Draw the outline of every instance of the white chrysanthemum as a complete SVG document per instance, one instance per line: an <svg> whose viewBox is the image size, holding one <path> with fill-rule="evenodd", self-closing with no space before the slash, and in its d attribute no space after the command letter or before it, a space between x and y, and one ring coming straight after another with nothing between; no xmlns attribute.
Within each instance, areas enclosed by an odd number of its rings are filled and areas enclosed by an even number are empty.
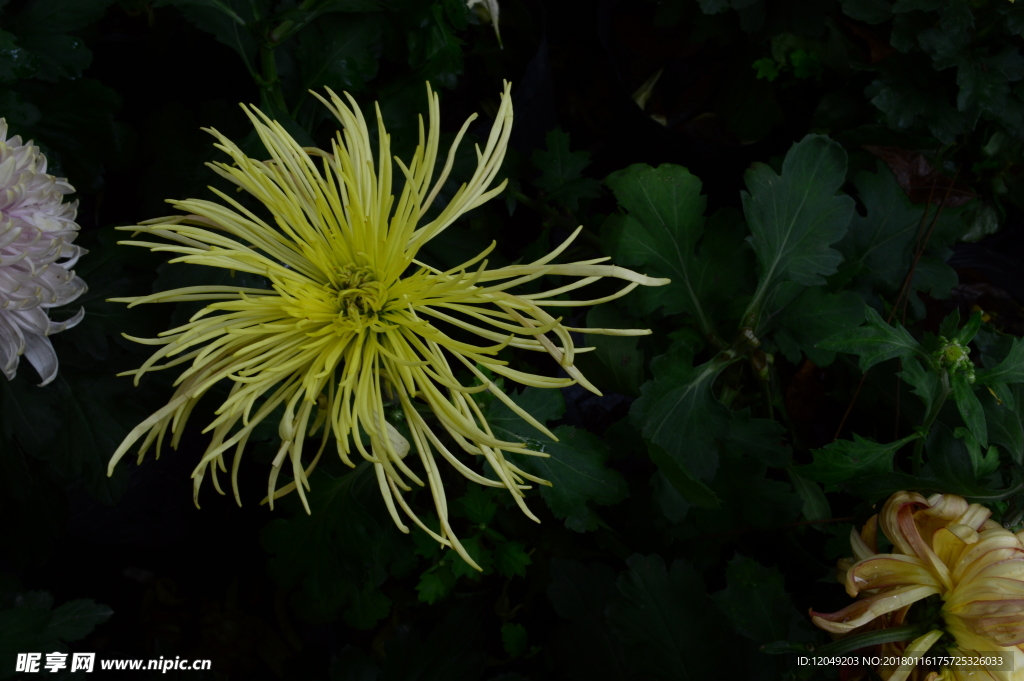
<svg viewBox="0 0 1024 681"><path fill-rule="evenodd" d="M56 378L58 361L48 336L74 326L83 318L84 309L65 321L56 323L49 320L48 309L72 302L86 291L86 285L71 269L85 250L73 244L79 228L75 221L78 201L63 204L63 196L75 192L66 180L46 174L47 160L32 143L23 144L19 135L8 139L6 119L0 118L0 370L9 380L14 378L21 355L25 356L43 379L42 386Z"/></svg>

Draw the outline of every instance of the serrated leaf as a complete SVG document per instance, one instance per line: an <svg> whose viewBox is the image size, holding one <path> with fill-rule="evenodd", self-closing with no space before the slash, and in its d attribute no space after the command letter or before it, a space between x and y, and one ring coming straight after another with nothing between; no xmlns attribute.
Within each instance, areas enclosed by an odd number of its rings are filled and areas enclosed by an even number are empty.
<svg viewBox="0 0 1024 681"><path fill-rule="evenodd" d="M771 419L751 417L749 409L731 411L726 435L723 442L725 451L735 457L751 456L772 467L784 467L790 464L792 456L791 448L785 443L786 429L782 424Z"/></svg>
<svg viewBox="0 0 1024 681"><path fill-rule="evenodd" d="M91 633L96 626L105 622L112 616L113 611L110 607L88 599L80 599L67 602L55 609L47 628L47 635L66 641L77 641Z"/></svg>
<svg viewBox="0 0 1024 681"><path fill-rule="evenodd" d="M877 291L892 294L900 290L911 265L923 214L923 206L912 203L892 172L879 160L876 172L861 171L853 178L859 197L866 209L865 215L854 215L848 233L838 245L846 260L840 270L855 273L857 289L865 298ZM929 250L941 249L960 236L965 228L957 212L947 209L940 214L929 239ZM919 261L911 286L915 290L941 286L940 278L951 273L955 283L955 272L943 261L933 267L943 271L929 275L927 262L923 267Z"/></svg>
<svg viewBox="0 0 1024 681"><path fill-rule="evenodd" d="M608 606L608 621L629 648L634 663L648 678L665 679L712 679L721 668L715 654L725 638L719 624L709 611L710 601L700 575L687 563L681 560L674 561L669 571L660 555L643 556L634 554L626 561L630 569L617 579L618 596Z"/></svg>
<svg viewBox="0 0 1024 681"><path fill-rule="evenodd" d="M718 466L717 440L725 436L728 425L728 411L712 394L711 389L717 377L730 362L715 359L696 367L689 366L689 360L678 361L643 386L642 397L632 404L630 416L645 438L662 448L678 467L697 480L708 481L712 479Z"/></svg>
<svg viewBox="0 0 1024 681"><path fill-rule="evenodd" d="M903 370L898 375L912 387L912 392L920 397L924 404L925 413L930 412L935 402L943 396L943 390L939 376L933 371L925 370L916 358L908 357L903 360Z"/></svg>
<svg viewBox="0 0 1024 681"><path fill-rule="evenodd" d="M705 484L694 478L686 469L682 467L659 446L652 443L649 447L650 457L664 477L681 496L690 504L705 508L715 509L720 507L721 503L712 490Z"/></svg>
<svg viewBox="0 0 1024 681"><path fill-rule="evenodd" d="M757 163L744 174L748 191L741 193L744 212L752 234L751 243L761 268L757 297L765 298L780 281L792 281L809 286L826 283L822 276L834 274L843 256L831 246L843 238L854 213L854 200L838 193L846 174L846 153L840 145L824 136L809 135L789 149L783 162L781 176L766 164Z"/></svg>
<svg viewBox="0 0 1024 681"><path fill-rule="evenodd" d="M993 367L976 371L976 382L981 385L992 385L998 383L1010 384L1024 382L1024 339L1015 338L1006 357Z"/></svg>
<svg viewBox="0 0 1024 681"><path fill-rule="evenodd" d="M318 469L310 478L308 498L312 513L307 515L292 495L278 502L287 506L297 507L290 519L274 519L261 531L261 543L272 555L268 564L269 573L285 587L299 587L319 614L330 617L354 598L356 590L368 582L379 584L387 576L388 564L409 548L399 549L396 540L397 530L384 508L372 467L361 463L355 470L339 478L334 478Z"/></svg>
<svg viewBox="0 0 1024 681"><path fill-rule="evenodd" d="M732 219L732 214L723 212L705 226L706 199L701 193L701 182L683 167L667 164L655 168L642 164L636 164L608 176L606 183L613 191L619 204L630 213L624 220L615 247L616 260L626 265L641 266L648 275L671 278L671 284L644 292L655 306L663 306L666 314L686 312L697 317L702 330L709 332L713 327L714 308L735 295L743 285L743 272L750 270L742 254L747 252L742 243L745 230L741 219Z"/></svg>
<svg viewBox="0 0 1024 681"><path fill-rule="evenodd" d="M796 364L800 361L802 352L816 365L822 367L828 366L835 358L835 352L817 347L818 343L830 337L858 326L863 318L863 300L854 292L829 293L822 287L811 287L805 289L770 322L773 329L772 337L788 360Z"/></svg>
<svg viewBox="0 0 1024 681"><path fill-rule="evenodd" d="M974 392L973 386L969 383L965 374L958 372L952 375L950 380L952 389L952 393L961 416L973 436L983 448L988 447L988 440L987 427L982 406Z"/></svg>
<svg viewBox="0 0 1024 681"><path fill-rule="evenodd" d="M860 359L859 364L861 371L866 371L877 364L896 357L907 358L915 355L927 357L920 345L902 325L890 326L871 306L865 306L864 311L867 324L858 328L840 333L818 344L819 348L858 355Z"/></svg>
<svg viewBox="0 0 1024 681"><path fill-rule="evenodd" d="M436 603L446 597L454 587L456 580L455 576L447 566L442 566L432 570L429 570L422 575L416 588L419 600L428 604Z"/></svg>
<svg viewBox="0 0 1024 681"><path fill-rule="evenodd" d="M594 198L600 195L599 183L591 178L584 178L581 173L590 163L590 153L583 151L570 152L570 136L559 128L548 132L546 139L547 149L535 151L531 157L534 165L541 171L541 175L533 181L534 186L548 193L549 200L555 201L574 211L579 208L579 198Z"/></svg>
<svg viewBox="0 0 1024 681"><path fill-rule="evenodd" d="M606 374L607 382L599 380L601 376L595 377L585 371L584 373L604 389L627 395L637 395L643 381L644 357L643 351L639 349L639 336L615 336L587 334L585 338L587 345L594 347L593 356L600 362ZM601 305L591 309L586 318L588 328L638 328L635 324L631 324L612 305Z"/></svg>
<svg viewBox="0 0 1024 681"><path fill-rule="evenodd" d="M812 463L795 469L798 474L807 479L828 484L836 484L868 476L893 472L893 458L900 448L919 437L917 434L889 443L878 443L855 434L853 441L845 440L837 440L823 448L812 451L814 459Z"/></svg>
<svg viewBox="0 0 1024 681"><path fill-rule="evenodd" d="M257 0L253 2L243 2L239 0L158 0L154 6L176 5L185 17L198 28L211 34L220 42L235 51L242 59L248 71L254 75L258 72L256 66L256 56L258 44L249 27L265 15L270 5L269 0Z"/></svg>
<svg viewBox="0 0 1024 681"><path fill-rule="evenodd" d="M786 592L782 575L776 567L769 568L748 557L737 555L729 562L726 572L727 588L712 595L714 601L740 634L760 644L787 639L790 628L790 622L801 617Z"/></svg>
<svg viewBox="0 0 1024 681"><path fill-rule="evenodd" d="M365 87L366 82L376 75L380 52L381 20L375 16L351 17L328 16L319 19L307 27L299 34L295 55L301 67L303 89L321 90L326 86L338 93L345 91L357 92Z"/></svg>
<svg viewBox="0 0 1024 681"><path fill-rule="evenodd" d="M494 551L494 562L497 572L503 576L509 578L516 576L526 577L526 569L532 562L524 547L520 542L512 541L498 543Z"/></svg>
<svg viewBox="0 0 1024 681"><path fill-rule="evenodd" d="M551 482L552 486L541 486L540 494L555 516L566 521L566 526L581 532L592 528L595 521L587 503L607 505L619 502L629 494L626 483L619 473L603 465L609 454L607 445L596 435L570 426L559 426L552 431L559 438L559 442L550 442L499 401L493 401L489 408L488 421L497 437L526 444L536 451L549 454L549 457L537 457L513 453L506 455L524 469ZM541 422L555 418L565 409L561 394L556 391L528 388L511 398Z"/></svg>
<svg viewBox="0 0 1024 681"><path fill-rule="evenodd" d="M1024 459L1024 426L1017 410L1005 404L1000 404L996 397L986 390L981 390L979 394L988 428L990 441L1002 445L1016 462L1021 463Z"/></svg>
<svg viewBox="0 0 1024 681"><path fill-rule="evenodd" d="M504 650L509 656L514 658L522 656L528 650L528 642L526 629L523 625L509 622L502 625L500 632Z"/></svg>
<svg viewBox="0 0 1024 681"><path fill-rule="evenodd" d="M791 467L787 470L794 489L803 501L803 514L806 520L811 521L825 520L831 517L830 505L820 485L805 478Z"/></svg>
<svg viewBox="0 0 1024 681"><path fill-rule="evenodd" d="M454 505L462 514L472 522L478 524L485 524L491 521L497 509L497 505L484 488L478 485L470 485L465 495L457 500Z"/></svg>
<svg viewBox="0 0 1024 681"><path fill-rule="evenodd" d="M479 535L460 539L463 546L472 559L478 564L482 571L478 570L471 566L458 554L452 551L446 556L451 562L451 570L455 577L466 577L472 580L479 580L482 575L490 574L493 570L494 553L482 544Z"/></svg>
<svg viewBox="0 0 1024 681"><path fill-rule="evenodd" d="M367 584L363 588L356 590L349 606L344 610L343 617L345 622L354 628L363 630L372 628L378 622L387 616L390 611L391 602L374 584Z"/></svg>

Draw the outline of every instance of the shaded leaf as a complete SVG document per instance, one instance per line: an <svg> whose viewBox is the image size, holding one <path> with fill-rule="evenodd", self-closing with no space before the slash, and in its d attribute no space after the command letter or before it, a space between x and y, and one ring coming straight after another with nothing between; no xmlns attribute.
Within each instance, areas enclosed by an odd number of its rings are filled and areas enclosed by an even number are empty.
<svg viewBox="0 0 1024 681"><path fill-rule="evenodd" d="M617 579L618 596L611 601L608 612L609 622L630 649L632 659L639 669L651 678L671 680L694 680L712 678L720 668L720 661L715 654L724 638L719 624L709 613L710 600L700 576L688 563L677 559L668 570L659 555L644 556L634 555L627 560L629 570Z"/></svg>
<svg viewBox="0 0 1024 681"><path fill-rule="evenodd" d="M785 590L783 576L776 567L767 568L751 558L737 555L729 562L726 572L727 588L714 594L712 598L740 634L760 644L786 639L793 620L801 617Z"/></svg>
<svg viewBox="0 0 1024 681"><path fill-rule="evenodd" d="M587 503L607 505L622 501L629 492L621 474L603 465L609 454L607 445L596 435L570 426L560 426L551 431L559 438L558 442L541 441L547 439L499 401L493 401L489 408L488 420L497 437L526 444L536 451L551 455L545 458L516 454L507 455L520 467L551 482L551 486L541 487L541 495L555 516L566 521L566 526L576 531L592 530L596 521ZM511 398L541 422L555 418L565 409L560 392L527 387L522 393Z"/></svg>
<svg viewBox="0 0 1024 681"><path fill-rule="evenodd" d="M712 327L713 309L738 291L743 281L742 269L744 265L742 239L745 231L741 220L733 220L725 213L705 230L705 198L701 193L701 182L683 167L667 164L655 168L642 164L636 164L608 176L606 180L622 207L629 211L614 247L617 261L633 266L642 266L648 275L671 278L671 284L646 291L644 295L668 314L686 312L697 317L701 328L708 332Z"/></svg>
<svg viewBox="0 0 1024 681"><path fill-rule="evenodd" d="M867 324L858 328L839 333L817 345L824 349L858 355L860 359L859 364L861 371L866 371L877 364L896 357L906 358L915 355L927 357L920 345L902 325L891 326L870 306L864 307Z"/></svg>
<svg viewBox="0 0 1024 681"><path fill-rule="evenodd" d="M498 543L494 551L494 564L498 573L507 578L514 576L525 577L527 568L532 562L524 547L520 542L512 541Z"/></svg>
<svg viewBox="0 0 1024 681"><path fill-rule="evenodd" d="M867 476L893 472L893 458L898 450L908 443L918 438L917 434L889 443L881 444L854 434L854 440L837 440L821 449L813 450L814 462L795 469L798 474L807 479L828 484L836 484Z"/></svg>
<svg viewBox="0 0 1024 681"><path fill-rule="evenodd" d="M781 281L791 280L801 284L811 286L825 283L822 276L834 273L843 256L831 246L844 236L854 211L853 199L838 193L846 175L846 154L840 145L821 135L809 135L790 148L783 162L781 176L766 164L757 163L744 174L748 191L742 193L743 208L752 233L751 242L761 268L758 290L763 293Z"/></svg>

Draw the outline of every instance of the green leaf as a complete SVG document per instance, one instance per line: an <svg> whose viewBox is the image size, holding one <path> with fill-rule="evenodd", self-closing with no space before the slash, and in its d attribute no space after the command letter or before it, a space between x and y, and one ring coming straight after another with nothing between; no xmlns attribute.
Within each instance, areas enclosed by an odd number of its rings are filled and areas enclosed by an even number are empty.
<svg viewBox="0 0 1024 681"><path fill-rule="evenodd" d="M649 447L649 452L651 459L665 478L680 495L690 504L705 508L719 509L721 503L712 490L705 484L694 478L686 469L682 467L660 447L652 443Z"/></svg>
<svg viewBox="0 0 1024 681"><path fill-rule="evenodd" d="M936 372L925 370L916 358L908 357L903 360L903 371L897 374L912 387L912 392L920 397L924 404L925 413L930 412L936 400L943 398L943 390L940 378Z"/></svg>
<svg viewBox="0 0 1024 681"><path fill-rule="evenodd" d="M714 396L711 391L714 381L732 360L713 360L696 367L690 366L689 358L680 358L674 361L667 359L652 364L652 372L657 377L643 386L642 397L634 402L631 408L630 417L646 439L661 447L678 468L685 471L696 480L708 481L713 478L718 466L717 441L726 435L728 423L728 411Z"/></svg>
<svg viewBox="0 0 1024 681"><path fill-rule="evenodd" d="M501 628L501 637L503 645L505 651L510 657L514 658L522 656L528 650L528 641L526 629L523 625L514 623L504 623Z"/></svg>
<svg viewBox="0 0 1024 681"><path fill-rule="evenodd" d="M75 36L48 33L42 34L23 35L19 37L20 46L34 56L33 64L35 68L34 76L39 79L54 82L63 78L71 79L79 77L91 63L92 55L82 39Z"/></svg>
<svg viewBox="0 0 1024 681"><path fill-rule="evenodd" d="M766 164L757 163L745 173L748 192L742 192L743 209L752 233L751 243L761 268L760 280L752 309L781 281L792 281L809 286L826 283L822 276L834 274L843 256L832 245L843 238L854 212L854 200L838 193L846 174L846 154L840 145L821 135L809 135L789 149L783 162L781 176Z"/></svg>
<svg viewBox="0 0 1024 681"><path fill-rule="evenodd" d="M686 312L696 316L704 333L711 331L714 308L735 295L743 283L742 268L749 271L742 240L745 230L741 220L734 219L726 212L705 227L704 212L707 200L701 193L701 182L683 167L667 164L655 168L642 164L636 164L608 176L606 183L613 191L620 205L628 211L615 246L616 260L630 266L641 266L648 275L671 278L669 285L649 290L645 295L668 314Z"/></svg>
<svg viewBox="0 0 1024 681"><path fill-rule="evenodd" d="M494 555L492 551L484 547L478 535L460 540L468 555L481 567L482 572L469 565L461 556L453 551L447 554L447 560L451 560L451 570L455 577L466 577L472 580L479 580L481 576L493 572Z"/></svg>
<svg viewBox="0 0 1024 681"><path fill-rule="evenodd" d="M582 355L581 360L591 356L601 363L604 376L594 376L591 372L583 371L587 376L604 390L607 385L609 391L627 395L638 395L644 376L644 353L638 347L640 338L636 336L616 336L589 334L585 336L586 344L596 349L591 355ZM587 315L587 328L609 328L619 329L638 328L636 324L625 318L614 306L606 304L592 308Z"/></svg>
<svg viewBox="0 0 1024 681"><path fill-rule="evenodd" d="M960 371L951 376L952 393L961 416L973 436L983 448L988 447L988 440L987 427L982 406L974 392L973 386L969 383L966 375Z"/></svg>
<svg viewBox="0 0 1024 681"><path fill-rule="evenodd" d="M607 506L622 501L628 494L628 487L620 474L604 465L609 454L607 445L596 435L570 426L560 426L552 430L559 442L543 442L537 438L544 438L501 402L495 400L489 407L488 421L497 437L525 444L549 457L508 454L509 458L529 472L550 481L553 485L541 487L541 495L555 516L566 521L566 527L581 532L596 527L596 518L588 507L589 502ZM557 418L565 408L559 391L528 388L511 398L541 422Z"/></svg>
<svg viewBox="0 0 1024 681"><path fill-rule="evenodd" d="M269 11L270 0L258 0L251 2L240 0L157 0L153 6L176 5L187 20L200 29L211 34L220 42L235 51L242 59L249 73L257 76L256 55L259 44L249 28Z"/></svg>
<svg viewBox="0 0 1024 681"><path fill-rule="evenodd" d="M822 287L813 287L805 289L770 322L770 327L775 329L772 337L788 360L798 364L803 352L816 366L827 367L835 358L835 352L817 347L820 342L837 334L855 328L863 319L863 300L854 292L829 293Z"/></svg>
<svg viewBox="0 0 1024 681"><path fill-rule="evenodd" d="M914 61L900 61L893 65L882 64L882 78L873 82L864 92L872 102L885 116L885 121L891 129L902 130L920 124L926 125L929 132L944 143L950 143L959 135L971 127L966 116L950 103L951 98L941 81L920 78L919 62ZM892 45L902 51L916 50L921 27L912 21L902 23L907 28L901 31L900 16L893 24Z"/></svg>
<svg viewBox="0 0 1024 681"><path fill-rule="evenodd" d="M618 597L613 599L608 609L609 622L630 649L632 659L641 672L654 679L695 680L713 678L721 669L721 662L716 653L725 639L720 624L710 611L710 600L700 575L686 562L677 559L667 571L663 558L657 555L647 556L633 555L627 561L630 570L617 579Z"/></svg>
<svg viewBox="0 0 1024 681"><path fill-rule="evenodd" d="M29 78L35 74L38 68L37 58L33 53L17 45L17 38L9 32L0 30L0 83L11 83L20 79ZM14 93L7 92L3 95L8 98L19 97Z"/></svg>
<svg viewBox="0 0 1024 681"><path fill-rule="evenodd" d="M497 509L497 505L485 489L478 485L469 485L465 495L457 500L454 505L462 514L472 522L478 524L487 524L492 520Z"/></svg>
<svg viewBox="0 0 1024 681"><path fill-rule="evenodd" d="M749 408L730 412L727 434L723 443L726 452L736 457L751 456L772 467L785 467L791 463L792 455L791 449L784 441L786 434L786 428L778 422L771 419L751 417Z"/></svg>
<svg viewBox="0 0 1024 681"><path fill-rule="evenodd" d="M856 277L856 288L865 299L878 293L894 294L900 290L911 265L924 208L911 202L894 175L884 163L877 161L876 172L863 171L856 174L854 181L860 200L865 205L865 215L854 215L847 235L837 246L847 260L840 269ZM945 209L940 215L929 240L929 253L943 248L963 233L963 223L956 211ZM914 291L929 287L926 270L919 261L912 284ZM942 272L956 274L942 259L935 267Z"/></svg>
<svg viewBox="0 0 1024 681"><path fill-rule="evenodd" d="M1005 404L1000 404L996 397L986 390L979 392L986 422L988 426L989 440L1003 446L1017 464L1024 461L1024 428L1018 411Z"/></svg>
<svg viewBox="0 0 1024 681"><path fill-rule="evenodd" d="M524 547L520 542L512 541L498 543L494 551L494 562L497 572L508 579L514 576L526 577L526 569L532 562Z"/></svg>
<svg viewBox="0 0 1024 681"><path fill-rule="evenodd" d="M310 478L311 491L307 493L312 513L307 515L292 494L277 503L294 508L294 514L287 520L279 518L270 522L261 532L261 541L265 549L272 554L268 564L269 573L285 587L300 587L314 613L329 619L342 607L350 604L367 582L379 584L387 577L389 564L410 550L411 546L399 544L398 532L385 509L375 477L369 464L360 464L355 470L337 479L317 469Z"/></svg>
<svg viewBox="0 0 1024 681"><path fill-rule="evenodd" d="M321 17L299 33L295 56L301 66L303 90L321 90L327 86L339 94L344 91L357 92L363 89L368 81L377 74L382 22L378 16L332 16Z"/></svg>
<svg viewBox="0 0 1024 681"><path fill-rule="evenodd" d="M805 519L809 521L825 520L831 517L830 505L822 489L818 484L803 477L790 467L788 471L791 483L803 501L803 514Z"/></svg>
<svg viewBox="0 0 1024 681"><path fill-rule="evenodd" d="M595 198L600 195L599 183L595 179L582 177L582 172L590 163L590 153L582 151L570 152L570 135L557 128L548 133L546 138L547 150L536 150L531 157L534 165L541 171L541 175L533 181L534 186L546 192L549 200L555 201L573 211L579 209L579 200L585 198Z"/></svg>
<svg viewBox="0 0 1024 681"><path fill-rule="evenodd" d="M748 557L737 555L729 562L726 572L727 588L712 595L712 598L740 634L760 644L781 640L788 637L791 623L802 618L785 590L783 577L778 568L774 567L769 568Z"/></svg>
<svg viewBox="0 0 1024 681"><path fill-rule="evenodd" d="M424 572L416 588L419 600L428 604L436 603L446 597L453 590L457 578L447 566L441 566Z"/></svg>
<svg viewBox="0 0 1024 681"><path fill-rule="evenodd" d="M1004 383L1008 384L1024 382L1024 339L1015 338L1007 356L1000 362L991 368L978 370L976 374L976 382L980 385L992 385L998 383Z"/></svg>
<svg viewBox="0 0 1024 681"><path fill-rule="evenodd" d="M91 633L96 626L105 622L112 616L113 610L108 606L97 603L89 599L80 599L64 603L55 610L48 626L47 635L66 641L77 641Z"/></svg>
<svg viewBox="0 0 1024 681"><path fill-rule="evenodd" d="M871 306L865 306L864 310L867 325L840 333L818 344L818 348L859 355L860 359L859 364L861 371L866 371L877 364L896 357L907 358L916 355L927 358L926 354L918 343L905 328L898 324L890 327Z"/></svg>
<svg viewBox="0 0 1024 681"><path fill-rule="evenodd" d="M813 463L795 468L796 472L804 478L828 484L836 484L872 475L893 472L893 457L900 448L919 437L915 434L894 442L881 444L854 434L854 441L838 440L821 449L813 450Z"/></svg>
<svg viewBox="0 0 1024 681"><path fill-rule="evenodd" d="M362 588L355 591L351 604L345 610L343 614L344 620L348 625L361 630L370 629L389 614L391 602L374 584L367 584Z"/></svg>

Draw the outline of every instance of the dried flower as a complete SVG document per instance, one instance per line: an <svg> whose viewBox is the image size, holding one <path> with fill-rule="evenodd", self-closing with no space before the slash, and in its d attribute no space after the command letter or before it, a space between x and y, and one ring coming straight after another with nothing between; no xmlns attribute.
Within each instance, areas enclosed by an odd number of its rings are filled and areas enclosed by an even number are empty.
<svg viewBox="0 0 1024 681"><path fill-rule="evenodd" d="M505 459L504 452L546 456L495 436L472 394L487 390L542 433L555 436L508 397L485 372L538 388L560 388L577 382L597 393L574 366L575 348L567 328L545 308L596 304L622 296L637 286L669 283L603 263L607 257L568 264L552 264L581 231L538 261L489 270L485 259L494 245L460 266L442 272L417 260L418 251L463 214L503 191L504 183L488 191L501 167L512 123L512 103L507 84L496 119L474 174L432 221L418 225L448 178L456 149L474 115L462 128L437 179L433 182L439 135L439 100L429 89L429 135L420 121L420 144L408 165L397 161L406 181L397 204L393 198L389 139L377 109L379 156L375 165L367 124L352 97L320 99L343 125L329 151L300 147L281 126L255 109L245 110L273 158L265 164L250 158L225 137L211 130L235 164L211 163L213 169L264 204L277 224L273 227L226 194L216 192L230 207L200 199L170 202L189 215L155 220L129 229L172 242L129 241L125 243L182 254L171 261L207 265L267 277L270 287L196 286L126 300L132 303L215 300L185 324L145 343L162 346L134 375L138 378L152 369L188 364L169 403L133 430L113 455L109 469L141 438L139 458L170 429L175 447L194 404L217 382L228 380L232 390L210 425L213 440L193 473L196 493L208 470L218 491L217 468L226 472L225 454L233 449L232 486L238 501L237 472L243 449L254 428L280 406L281 445L270 472L267 502L297 488L307 510L308 476L332 438L343 461L350 466L353 450L373 465L387 507L398 528L408 533L397 507L434 538L474 564L452 532L435 452L469 479L483 485L508 488L524 513L536 520L521 498L530 481L548 485ZM508 346L550 354L570 377L554 378L517 371L496 355ZM440 533L427 529L403 498L411 483L430 488L440 521ZM596 300L566 301L560 295L596 282L606 276L631 282L617 293ZM488 462L497 479L485 477L465 464L430 426L420 406L427 407L457 447ZM515 295L509 289L548 274L582 278L546 292ZM319 431L323 440L312 461L303 461L304 440ZM287 461L295 481L277 490L275 481ZM649 331L587 329L587 334L640 335ZM411 435L412 446L389 419L401 419ZM465 386L455 372L463 369L477 384ZM413 471L410 450L415 450L421 472ZM468 343L466 333L479 337L486 345Z"/></svg>
<svg viewBox="0 0 1024 681"><path fill-rule="evenodd" d="M75 301L86 289L86 285L71 269L85 250L73 244L79 228L75 221L78 202L64 203L63 197L75 191L66 180L47 174L47 159L31 141L23 145L20 135L7 139L7 120L0 118L0 369L8 380L15 377L21 355L26 357L42 378L42 386L55 379L58 369L58 360L48 336L75 326L84 317L84 309L62 322L51 322L47 310Z"/></svg>

